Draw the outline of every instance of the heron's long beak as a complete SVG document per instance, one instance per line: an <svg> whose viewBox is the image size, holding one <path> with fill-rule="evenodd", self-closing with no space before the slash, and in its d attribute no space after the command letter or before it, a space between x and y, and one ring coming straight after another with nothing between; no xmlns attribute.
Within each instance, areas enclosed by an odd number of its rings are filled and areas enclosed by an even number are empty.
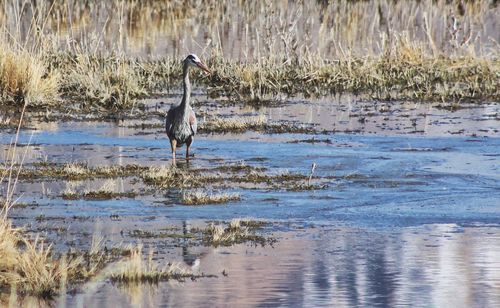
<svg viewBox="0 0 500 308"><path fill-rule="evenodd" d="M211 73L207 66L202 62L200 61L201 62L197 62L196 65L201 69L210 74Z"/></svg>

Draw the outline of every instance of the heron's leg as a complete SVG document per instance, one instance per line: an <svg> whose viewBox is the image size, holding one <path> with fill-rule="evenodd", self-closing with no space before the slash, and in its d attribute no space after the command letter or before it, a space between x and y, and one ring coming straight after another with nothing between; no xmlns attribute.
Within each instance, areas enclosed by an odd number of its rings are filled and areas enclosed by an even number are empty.
<svg viewBox="0 0 500 308"><path fill-rule="evenodd" d="M186 160L189 160L189 153L190 145L191 145L193 141L193 137L192 137L188 139L186 143Z"/></svg>
<svg viewBox="0 0 500 308"><path fill-rule="evenodd" d="M177 141L175 139L171 139L170 141L172 153L172 163L175 167L176 163L176 151Z"/></svg>

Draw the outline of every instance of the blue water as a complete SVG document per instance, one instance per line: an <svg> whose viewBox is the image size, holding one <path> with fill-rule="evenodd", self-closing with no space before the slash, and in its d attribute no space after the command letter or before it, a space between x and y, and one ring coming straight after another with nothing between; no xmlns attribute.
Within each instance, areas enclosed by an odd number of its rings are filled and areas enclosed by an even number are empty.
<svg viewBox="0 0 500 308"><path fill-rule="evenodd" d="M123 240L123 229L149 229L156 224L164 227L171 223L188 225L193 221L249 217L277 222L278 242L273 248L259 248L240 245L230 248L190 247L177 250L165 238L149 243L158 249L158 257L170 260L172 256L196 258L201 265L193 270L221 276L178 285L167 283L157 286L142 286L136 297L105 282L80 294L57 299L61 305L107 306L118 303L124 306L144 305L201 306L207 305L292 306L388 306L399 305L468 307L473 306L494 306L500 303L496 286L500 281L499 245L500 227L500 138L455 136L447 137L358 135L320 135L315 139L331 139L331 144L288 143L294 140L309 139L312 135L246 133L241 135L204 135L197 138L193 148L195 156L189 165L179 161L179 168L197 168L244 162L249 165L265 167L270 174L287 171L309 174L313 162L317 165L315 176L322 177L326 188L309 191L288 191L284 189L248 189L232 187L217 190L241 193L242 200L224 205L186 206L179 204L177 190L155 190L146 196L105 201L63 200L59 197L66 183L47 179L19 183L21 201L36 202L36 206L10 211L14 221L31 224L35 216L55 217L68 226L67 239L79 240L80 228L92 230L96 221L105 226L109 237ZM136 135L134 130L120 129L108 124L61 124L55 132L37 131L31 139L32 151L27 160L28 165L42 157L58 163L85 162L91 165L123 164L170 165L169 146L163 134ZM28 143L31 133L22 133L19 143ZM8 144L12 136L5 134L0 137L0 143ZM223 269L229 273L228 278L220 275ZM121 218L117 221L110 219L111 214Z"/></svg>
<svg viewBox="0 0 500 308"><path fill-rule="evenodd" d="M486 137L448 137L339 135L316 136L317 140L329 138L333 144L290 143L286 141L307 139L312 136L287 134L278 136L260 135L252 136L257 140L251 140L243 135L228 135L224 139L208 136L199 136L194 145L195 158L187 168L236 162L265 167L271 172L282 172L287 171L308 174L313 162L317 165L315 176L330 177L326 189L296 192L282 190L228 189L240 193L243 200L223 206L186 207L181 205L160 208L150 197L145 200L76 201L49 200L51 205L73 203L68 215L159 215L174 219L226 219L249 216L264 219L326 223L330 221L340 221L376 225L400 226L433 223L500 223L500 138ZM108 124L94 126L90 124L83 129L66 126L55 132L39 132L34 135L22 134L19 140L21 144L29 141L43 153L57 152L53 160L96 163L127 156L128 162L146 165L151 161L169 164L170 155L163 134L150 137L129 135L117 136L109 130ZM0 142L7 143L10 136L2 136ZM106 158L99 156L99 151L108 154ZM90 146L90 150L81 150L86 146ZM262 162L255 158L265 158Z"/></svg>

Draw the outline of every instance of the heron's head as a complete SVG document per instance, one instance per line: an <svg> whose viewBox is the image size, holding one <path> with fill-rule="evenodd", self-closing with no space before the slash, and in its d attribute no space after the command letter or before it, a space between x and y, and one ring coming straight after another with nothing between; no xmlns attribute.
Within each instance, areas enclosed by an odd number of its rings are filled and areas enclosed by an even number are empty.
<svg viewBox="0 0 500 308"><path fill-rule="evenodd" d="M184 61L184 63L187 63L188 65L196 67L203 70L208 73L210 73L210 72L207 66L199 59L197 55L193 54L189 54Z"/></svg>

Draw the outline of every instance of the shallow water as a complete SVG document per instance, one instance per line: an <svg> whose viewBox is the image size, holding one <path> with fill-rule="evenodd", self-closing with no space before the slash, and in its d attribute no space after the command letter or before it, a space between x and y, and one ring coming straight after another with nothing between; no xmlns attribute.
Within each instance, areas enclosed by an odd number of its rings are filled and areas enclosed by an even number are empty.
<svg viewBox="0 0 500 308"><path fill-rule="evenodd" d="M72 182L50 179L21 182L18 187L22 201L33 205L12 210L11 215L17 225L28 224L33 231L39 231L56 240L56 248L63 250L71 243L81 248L89 244L92 233L102 233L109 244L136 241L127 236L129 230L159 230L171 225L184 226L210 220L227 220L237 217L249 217L274 222L266 231L280 239L273 247L256 247L242 244L227 248L197 247L165 239L141 240L158 251L157 259L182 261L196 272L216 274L219 278L204 278L183 283L166 282L158 285L124 289L105 281L86 285L81 293L60 297L57 302L80 306L110 305L117 302L123 305L213 306L256 305L268 306L397 305L432 306L495 306L500 304L500 141L496 134L498 105L494 104L462 112L461 120L445 121L456 116L452 113L434 117L443 123L411 134L406 130L386 130L379 128L375 133L352 134L330 133L317 135L289 134L271 135L254 132L219 135L199 135L194 145L195 156L190 164L180 163L181 168L211 167L243 162L249 165L265 167L272 173L287 171L309 174L313 162L317 165L314 175L321 178L326 189L291 191L285 189L228 187L222 190L239 192L243 200L225 205L189 206L179 205L178 193L170 191L150 191L132 178L112 179L116 192L133 191L143 192L136 197L102 201L64 200L59 196L69 185L81 191L102 186L106 180ZM87 162L91 165L138 164L147 166L169 164L170 157L166 136L154 129L144 131L113 123L65 122L49 129L22 132L20 143L32 142L26 160L27 164L45 159L56 163ZM300 123L309 123L296 109L296 103L260 111L273 120L290 120L290 114L296 114ZM313 124L336 127L342 125L339 114L328 118L319 106L319 113L327 119ZM410 107L385 116L396 122L400 113L410 112ZM437 111L426 107L431 113L414 112L425 120ZM8 144L12 136L6 132L0 136L1 144ZM310 144L298 141L312 138L330 141ZM450 133L461 129L467 130L467 136Z"/></svg>
<svg viewBox="0 0 500 308"><path fill-rule="evenodd" d="M423 226L380 230L368 228L328 226L311 230L280 234L283 238L272 249L239 245L229 248L192 249L198 261L194 267L195 271L218 274L219 278L209 278L183 283L164 283L154 287L144 286L127 289L105 285L97 290L89 287L89 291L67 299L67 303L90 303L151 306L296 306L324 307L341 306L383 306L492 307L498 305L499 295L500 266L497 259L500 252L498 227L464 227L454 224L433 224ZM228 277L222 275L223 269Z"/></svg>

